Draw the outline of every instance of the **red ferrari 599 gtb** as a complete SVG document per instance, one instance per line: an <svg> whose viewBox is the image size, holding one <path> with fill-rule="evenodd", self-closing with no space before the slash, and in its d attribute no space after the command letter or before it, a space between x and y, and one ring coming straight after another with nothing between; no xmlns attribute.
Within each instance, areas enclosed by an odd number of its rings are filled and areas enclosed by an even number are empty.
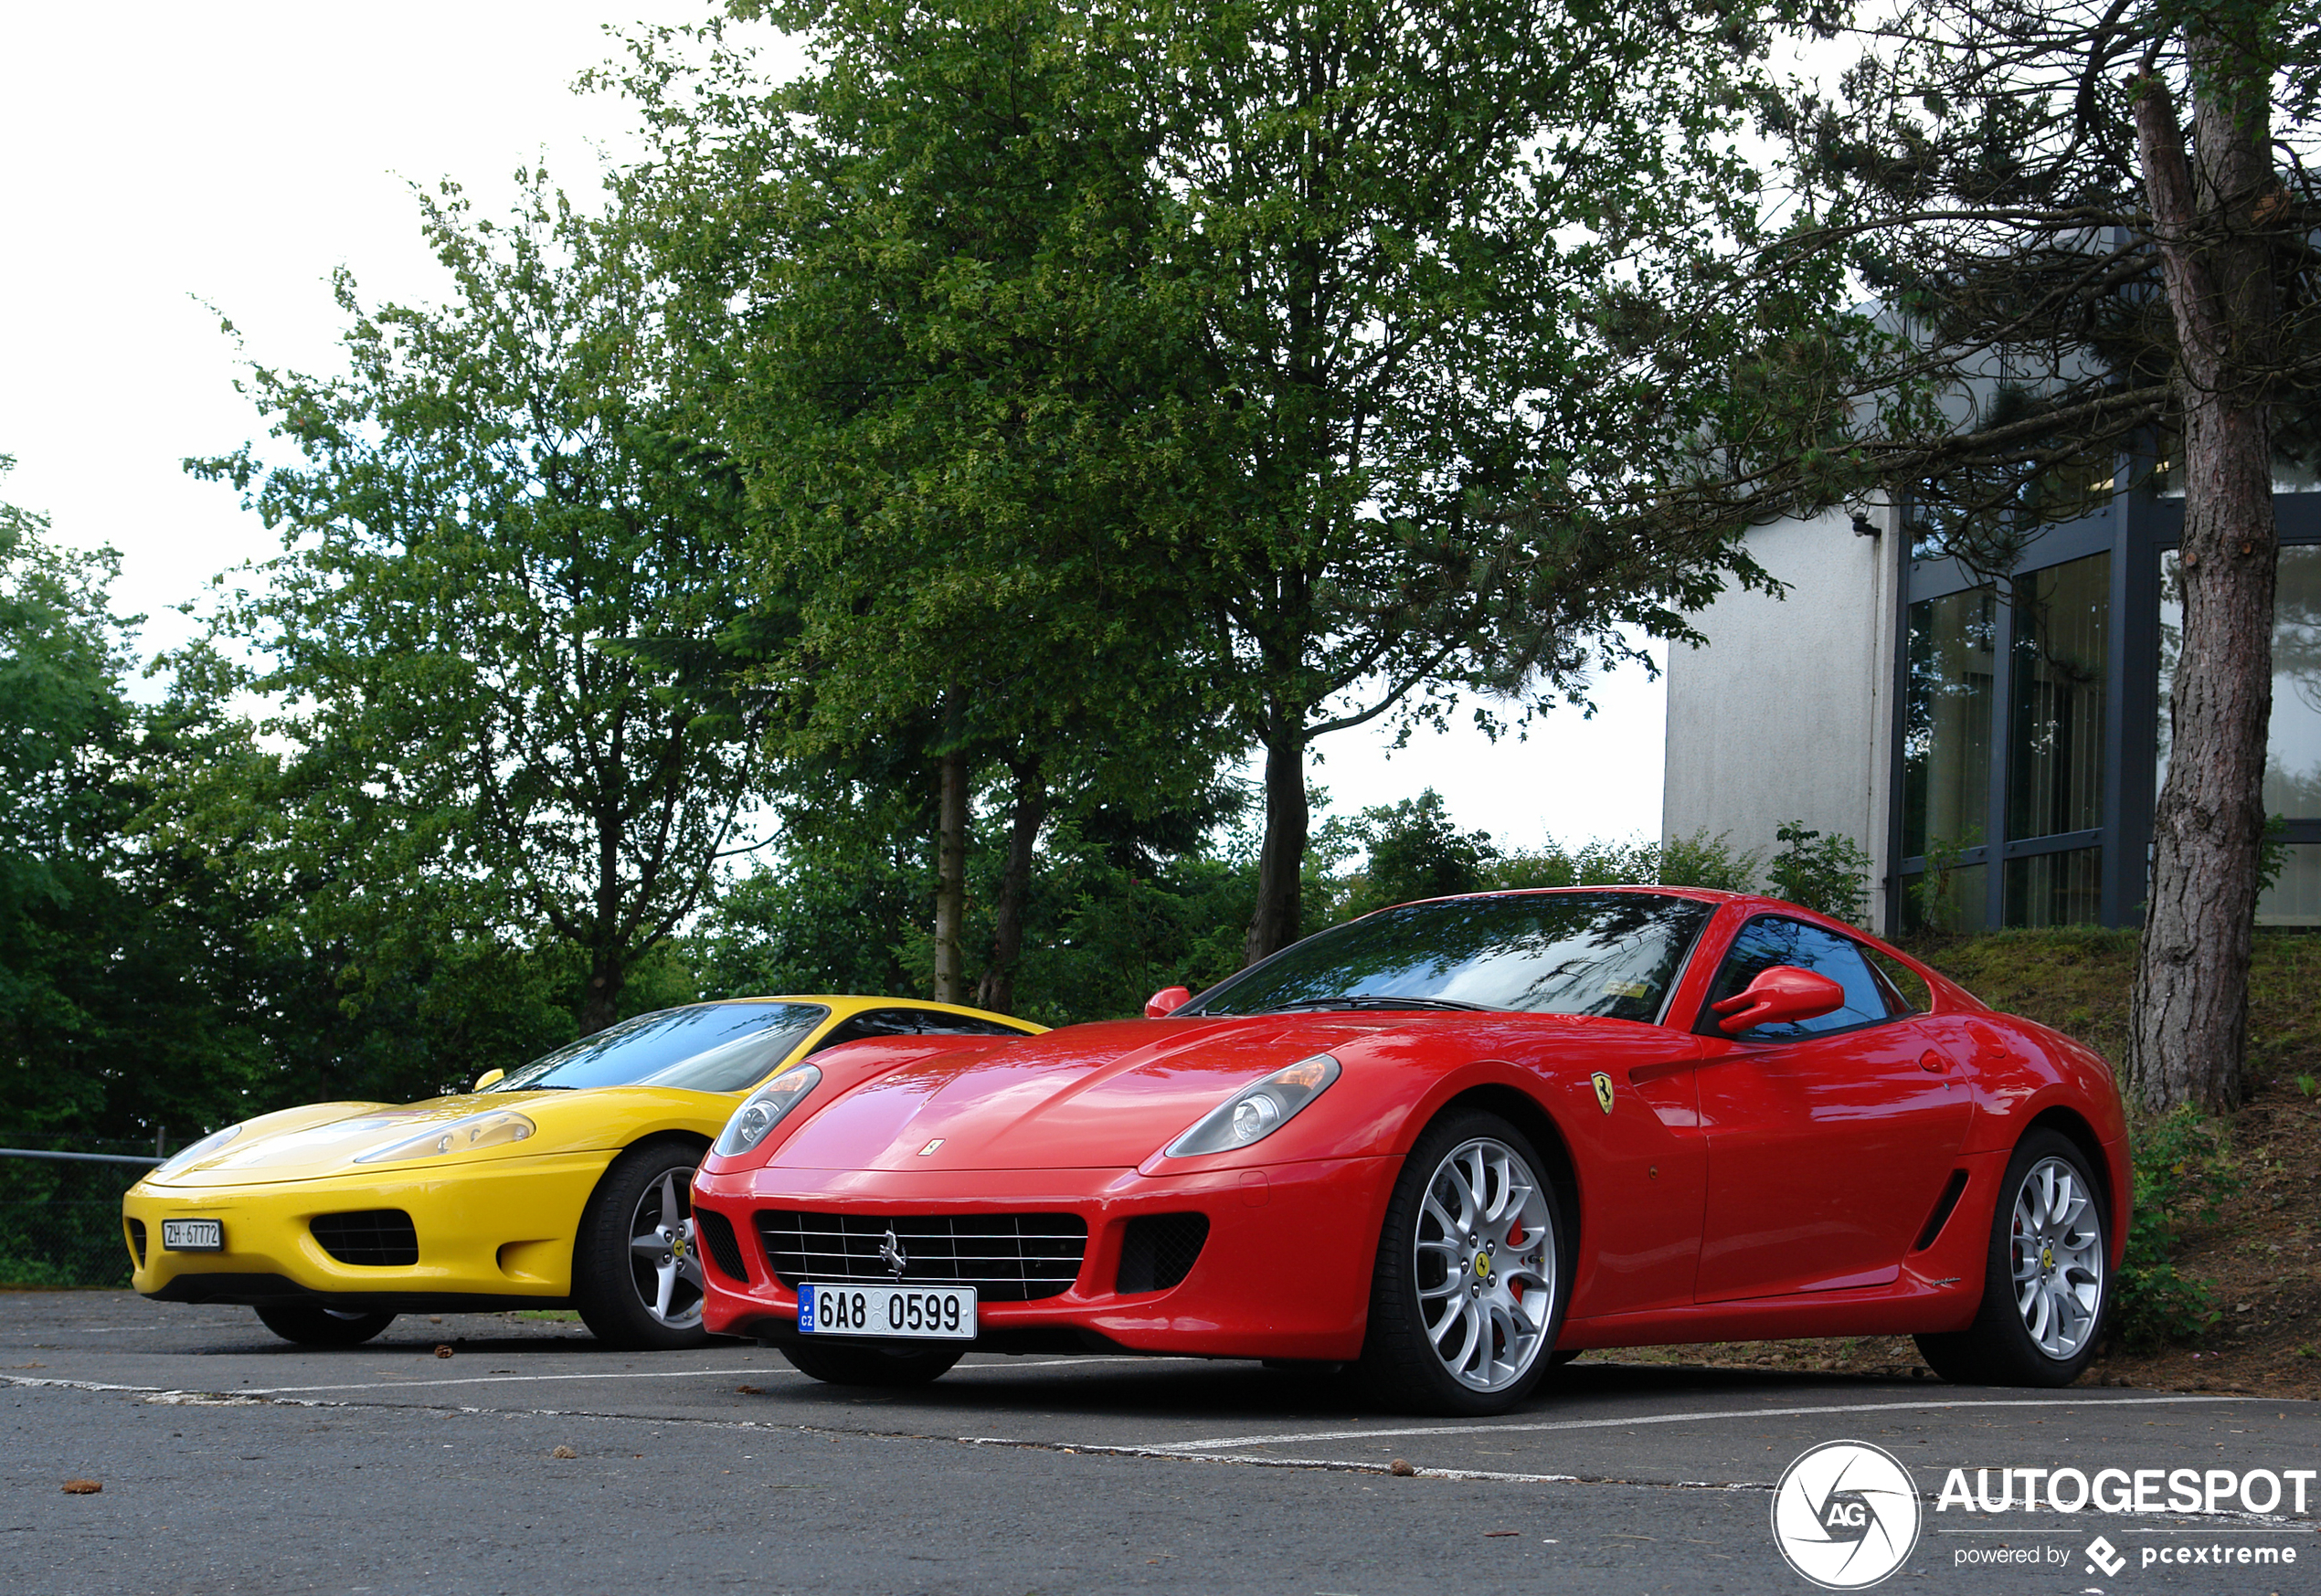
<svg viewBox="0 0 2321 1596"><path fill-rule="evenodd" d="M1766 897L1680 889L1617 888L1494 893L1404 904L1317 935L1189 999L1181 988L1156 996L1144 1020L1080 1025L1023 1040L908 1038L832 1049L771 1079L737 1109L694 1182L709 1329L776 1343L803 1371L834 1382L900 1384L937 1378L968 1350L1116 1350L1352 1364L1381 1402L1422 1411L1482 1415L1521 1401L1562 1351L1708 1340L1912 1333L1938 1373L1961 1381L2062 1385L2091 1358L2128 1221L2129 1173L2119 1092L2104 1060L2064 1036L1987 1008L1932 969L1843 924Z"/></svg>

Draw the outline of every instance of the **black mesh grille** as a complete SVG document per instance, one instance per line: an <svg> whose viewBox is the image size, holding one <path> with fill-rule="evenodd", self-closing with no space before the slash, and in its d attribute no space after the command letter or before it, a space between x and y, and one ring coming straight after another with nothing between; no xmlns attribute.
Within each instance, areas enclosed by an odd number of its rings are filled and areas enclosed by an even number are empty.
<svg viewBox="0 0 2321 1596"><path fill-rule="evenodd" d="M1206 1214L1177 1213L1138 1217L1129 1221L1125 1230L1118 1283L1118 1293L1126 1295L1168 1290L1180 1284L1188 1274L1206 1241L1210 1222Z"/></svg>
<svg viewBox="0 0 2321 1596"><path fill-rule="evenodd" d="M1078 1216L1065 1213L938 1216L883 1216L766 1210L755 1216L759 1236L778 1279L792 1287L807 1282L973 1285L985 1301L1031 1301L1062 1295L1076 1282L1086 1246L1086 1225ZM889 1232L906 1263L898 1277L885 1253Z"/></svg>
<svg viewBox="0 0 2321 1596"><path fill-rule="evenodd" d="M403 1210L383 1210L318 1215L311 1221L310 1229L323 1250L340 1263L352 1265L381 1267L408 1266L418 1263L419 1247L411 1216Z"/></svg>
<svg viewBox="0 0 2321 1596"><path fill-rule="evenodd" d="M145 1263L147 1242L146 1227L143 1221L135 1218L127 1218L125 1221L127 1239L132 1254L134 1267L143 1268Z"/></svg>
<svg viewBox="0 0 2321 1596"><path fill-rule="evenodd" d="M702 1246L719 1272L735 1282L747 1284L748 1278L737 1238L730 1223L722 1214L696 1207L694 1215L697 1234Z"/></svg>

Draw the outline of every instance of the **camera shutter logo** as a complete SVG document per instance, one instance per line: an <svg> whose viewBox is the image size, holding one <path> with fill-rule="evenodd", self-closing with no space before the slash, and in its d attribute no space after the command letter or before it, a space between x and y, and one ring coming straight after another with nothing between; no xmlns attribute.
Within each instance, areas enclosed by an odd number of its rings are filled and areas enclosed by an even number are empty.
<svg viewBox="0 0 2321 1596"><path fill-rule="evenodd" d="M1914 1481L1905 1467L1882 1449L1859 1442L1837 1441L1810 1449L1787 1466L1775 1488L1771 1522L1775 1543L1792 1568L1807 1580L1826 1589L1849 1591L1873 1586L1900 1569L1913 1550L1921 1531L1921 1503Z"/></svg>

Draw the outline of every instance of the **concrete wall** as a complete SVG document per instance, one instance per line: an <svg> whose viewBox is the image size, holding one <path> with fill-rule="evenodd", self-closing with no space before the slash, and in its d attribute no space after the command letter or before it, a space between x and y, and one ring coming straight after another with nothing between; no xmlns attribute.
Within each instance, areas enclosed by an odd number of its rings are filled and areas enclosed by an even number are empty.
<svg viewBox="0 0 2321 1596"><path fill-rule="evenodd" d="M1855 839L1874 859L1868 911L1873 929L1885 930L1883 880L1889 872L1894 655L1902 549L1892 512L1881 506L1866 513L1879 534L1860 535L1844 509L1814 520L1775 523L1750 534L1750 547L1760 564L1789 587L1785 599L1731 587L1694 622L1710 641L1701 649L1669 649L1663 833L1670 837L1727 832L1734 848L1775 852L1776 829L1790 819Z"/></svg>

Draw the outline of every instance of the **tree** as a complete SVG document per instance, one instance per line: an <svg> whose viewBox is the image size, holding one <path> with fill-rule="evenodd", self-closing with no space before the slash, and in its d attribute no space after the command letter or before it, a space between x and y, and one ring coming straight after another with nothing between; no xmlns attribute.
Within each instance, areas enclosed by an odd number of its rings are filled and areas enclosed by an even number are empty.
<svg viewBox="0 0 2321 1596"><path fill-rule="evenodd" d="M216 624L264 658L247 685L272 704L263 732L291 748L258 817L235 789L207 788L218 827L266 827L255 857L303 873L352 924L377 924L427 948L489 954L564 949L581 965L577 1020L586 1032L618 1017L626 983L706 899L764 785L757 736L768 710L740 689L728 642L746 613L735 557L742 489L727 461L677 419L658 292L620 215L584 216L534 172L510 226L473 218L455 185L422 203L424 231L456 287L449 305L365 310L345 273L337 281L349 373L328 380L255 367L249 390L301 460L266 470L251 448L188 469L235 484L284 538L284 554L257 568L263 586L232 594Z"/></svg>
<svg viewBox="0 0 2321 1596"><path fill-rule="evenodd" d="M1729 400L1700 440L1670 514L1712 524L1818 509L1881 486L1911 506L1913 535L2002 579L2044 521L2071 515L2155 451L2185 490L2182 654L2171 703L2173 757L2160 795L2127 1065L2146 1104L2229 1105L2240 1095L2251 926L2257 883L2276 541L2270 492L2274 452L2308 453L2316 441L2315 203L2304 123L2274 131L2276 98L2300 114L2312 96L2311 19L2294 10L2115 0L1913 0L1854 32L1865 53L1835 90L1766 101L1768 126L1788 141L1783 227L1703 268L1769 329L1755 360L1721 371ZM1864 283L1882 298L1877 312L1847 312Z"/></svg>

